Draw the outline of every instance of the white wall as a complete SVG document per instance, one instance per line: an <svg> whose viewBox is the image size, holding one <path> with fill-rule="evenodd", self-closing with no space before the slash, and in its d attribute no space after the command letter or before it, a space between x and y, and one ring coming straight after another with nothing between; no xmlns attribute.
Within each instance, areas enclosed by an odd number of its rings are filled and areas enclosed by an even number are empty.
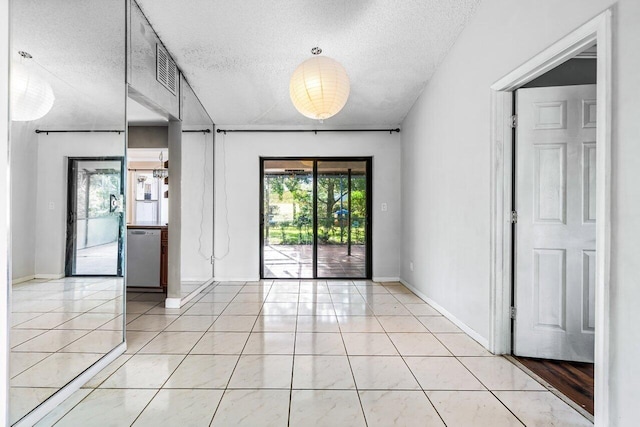
<svg viewBox="0 0 640 427"><path fill-rule="evenodd" d="M182 132L182 215L181 276L183 281L206 281L212 277L212 266L210 260L212 255L213 231L213 134Z"/></svg>
<svg viewBox="0 0 640 427"><path fill-rule="evenodd" d="M35 268L36 276L46 278L64 275L65 250L66 241L67 187L68 157L124 156L124 134L110 133L53 133L48 135L38 134L38 149L37 170L34 166L30 171L37 176L37 180L35 224L36 235ZM53 209L48 208L53 201Z"/></svg>
<svg viewBox="0 0 640 427"><path fill-rule="evenodd" d="M13 281L29 280L35 276L35 240L36 180L37 150L38 135L34 132L35 126L28 122L13 122L11 128L12 139L17 143L12 144L10 165L11 183L11 222L12 246L11 250L12 258L12 277Z"/></svg>
<svg viewBox="0 0 640 427"><path fill-rule="evenodd" d="M490 85L542 50L614 3L613 126L611 281L611 351L609 391L612 408L609 426L636 426L640 415L640 365L636 362L640 357L640 313L640 177L640 55L637 50L640 37L640 2L636 0L566 0L561 2L497 0L485 0L405 119L402 134L402 240L401 277L435 301L483 337L489 337L490 115ZM416 264L413 273L408 267L410 259Z"/></svg>
<svg viewBox="0 0 640 427"><path fill-rule="evenodd" d="M216 258L222 257L227 249L227 231L225 216L229 222L230 248L228 255L215 263L215 276L217 280L256 280L259 276L259 157L324 156L328 157L349 156L373 156L373 237L373 278L397 278L399 274L398 258L400 247L400 147L398 134L366 132L337 132L316 134L310 133L235 133L226 135L216 134L215 185L215 242ZM224 183L226 177L228 216L225 210ZM388 212L381 212L379 205L385 201L388 205Z"/></svg>

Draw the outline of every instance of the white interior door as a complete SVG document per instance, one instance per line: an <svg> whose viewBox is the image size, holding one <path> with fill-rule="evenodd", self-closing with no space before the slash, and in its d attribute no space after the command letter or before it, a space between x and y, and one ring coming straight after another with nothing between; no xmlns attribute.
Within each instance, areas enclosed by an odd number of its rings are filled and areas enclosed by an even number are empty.
<svg viewBox="0 0 640 427"><path fill-rule="evenodd" d="M596 129L596 85L578 85L571 86L519 89L516 93L516 106L518 119L516 137L516 208L518 217L516 227L515 291L516 313L514 336L514 354L521 356L587 362L594 362L595 295Z"/></svg>

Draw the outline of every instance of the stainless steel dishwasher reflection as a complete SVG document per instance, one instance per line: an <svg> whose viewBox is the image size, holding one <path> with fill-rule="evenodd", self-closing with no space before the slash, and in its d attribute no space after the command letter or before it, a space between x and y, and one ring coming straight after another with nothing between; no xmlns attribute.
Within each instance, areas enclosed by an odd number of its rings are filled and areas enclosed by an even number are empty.
<svg viewBox="0 0 640 427"><path fill-rule="evenodd" d="M127 272L126 278L127 286L138 287L160 287L161 235L161 230L157 229L129 229L127 235L127 264L126 268Z"/></svg>

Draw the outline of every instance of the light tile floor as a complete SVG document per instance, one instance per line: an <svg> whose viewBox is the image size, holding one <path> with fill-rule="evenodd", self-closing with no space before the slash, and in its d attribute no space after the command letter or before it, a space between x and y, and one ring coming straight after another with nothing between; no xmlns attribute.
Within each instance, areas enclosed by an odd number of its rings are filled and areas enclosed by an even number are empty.
<svg viewBox="0 0 640 427"><path fill-rule="evenodd" d="M506 359L494 356L398 283L379 284L367 281L265 281L253 283L217 283L180 309L163 309L159 301L129 300L128 352L109 366L39 424L45 426L125 426L333 426L587 426L592 424Z"/></svg>
<svg viewBox="0 0 640 427"><path fill-rule="evenodd" d="M10 421L14 423L123 341L122 296L124 292L122 278L106 277L69 277L55 280L32 280L12 286L11 343ZM197 330L206 331L217 316L185 316L178 322L174 322L154 345L146 347L143 352L183 351L191 348L201 336L188 331ZM156 319L156 323L147 321L138 324L151 324L149 335L155 337L158 325L167 325L179 316L167 316L161 304L166 296L161 293L128 293L127 320L132 321L143 313L150 313L146 319ZM203 282L183 282L181 289L184 297L202 286ZM134 336L143 337L145 332L129 332ZM131 345L132 351L141 349ZM199 321L201 326L194 324L193 320Z"/></svg>
<svg viewBox="0 0 640 427"><path fill-rule="evenodd" d="M103 355L123 341L122 303L123 285L121 278L98 277L71 277L54 280L33 280L12 286L10 385L10 422L15 422L93 364Z"/></svg>

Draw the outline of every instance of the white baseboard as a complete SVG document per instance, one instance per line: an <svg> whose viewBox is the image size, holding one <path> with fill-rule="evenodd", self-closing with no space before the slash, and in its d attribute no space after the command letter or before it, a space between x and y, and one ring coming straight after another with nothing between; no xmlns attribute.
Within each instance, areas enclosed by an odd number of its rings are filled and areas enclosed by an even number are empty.
<svg viewBox="0 0 640 427"><path fill-rule="evenodd" d="M14 285L22 283L35 279L37 277L34 275L29 275L31 276L26 276L12 279L12 285Z"/></svg>
<svg viewBox="0 0 640 427"><path fill-rule="evenodd" d="M260 280L259 277L216 277L215 276L214 281L219 282L256 282ZM266 279L269 280L273 280L271 279Z"/></svg>
<svg viewBox="0 0 640 427"><path fill-rule="evenodd" d="M181 307L181 303L182 299L180 298L166 298L165 301L165 308L173 309L177 309Z"/></svg>
<svg viewBox="0 0 640 427"><path fill-rule="evenodd" d="M457 326L472 338L488 350L489 350L489 340L483 337L455 316L449 312L436 302L427 296L403 279L399 281L419 297L439 312L445 317Z"/></svg>
<svg viewBox="0 0 640 427"><path fill-rule="evenodd" d="M207 277L191 277L181 278L181 282L205 282L211 280L211 277L209 276Z"/></svg>
<svg viewBox="0 0 640 427"><path fill-rule="evenodd" d="M180 308L196 296L213 283L214 279L213 278L209 278L204 280L200 280L200 282L204 282L196 289L186 296L179 298L165 298L165 308ZM183 279L183 281L187 282L192 280Z"/></svg>
<svg viewBox="0 0 640 427"><path fill-rule="evenodd" d="M372 277L372 281L377 282L400 282L400 278L398 277Z"/></svg>
<svg viewBox="0 0 640 427"><path fill-rule="evenodd" d="M35 275L35 279L40 279L55 280L60 279L65 277L64 273L62 274L45 274L39 273Z"/></svg>

